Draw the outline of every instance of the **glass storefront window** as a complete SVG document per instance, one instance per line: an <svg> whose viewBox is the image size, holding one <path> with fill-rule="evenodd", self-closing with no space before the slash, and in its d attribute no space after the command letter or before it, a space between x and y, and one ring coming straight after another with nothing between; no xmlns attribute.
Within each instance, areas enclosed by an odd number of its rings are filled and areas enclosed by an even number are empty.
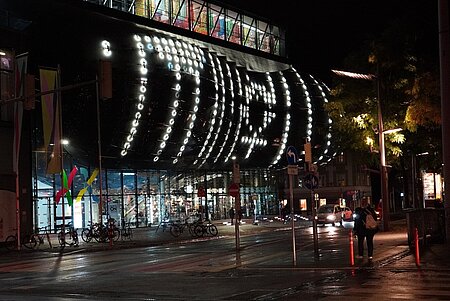
<svg viewBox="0 0 450 301"><path fill-rule="evenodd" d="M85 0L87 1L153 19L153 20L190 30L220 39L225 39L233 43L239 44L266 52L278 55L285 55L284 50L284 31L282 32L280 28L247 16L239 14L234 11L225 9L222 7L199 0L136 0L125 3L119 0L100 1L94 0Z"/></svg>
<svg viewBox="0 0 450 301"><path fill-rule="evenodd" d="M142 16L145 17L151 17L149 16L150 6L151 8L149 1L151 0L136 0L135 3L135 11L136 15Z"/></svg>
<svg viewBox="0 0 450 301"><path fill-rule="evenodd" d="M243 45L252 48L256 48L256 20L252 18L245 16L244 15L243 28Z"/></svg>
<svg viewBox="0 0 450 301"><path fill-rule="evenodd" d="M175 26L180 27L185 29L189 29L189 24L187 8L187 2L189 1L181 0L172 0L172 5L171 9L172 9L171 13L172 17L172 24Z"/></svg>
<svg viewBox="0 0 450 301"><path fill-rule="evenodd" d="M102 172L103 194L103 223L109 218L115 218L119 226L124 222L137 227L145 227L158 224L165 219L198 219L200 211L205 216L206 205L209 219L220 219L227 218L229 209L234 206L234 199L228 195L228 188L232 181L232 173L228 171L205 172L193 171L186 171L182 173L152 170L135 173L115 170L107 170ZM99 174L89 186L87 182L95 169L80 167L73 183L73 194L74 206L69 206L65 198L65 209L66 223L73 221L76 228L82 228L99 221ZM244 215L249 216L264 214L278 214L279 209L277 205L276 192L272 190L275 186L269 171L255 170L241 171L241 204ZM62 222L62 203L55 204L54 195L59 189L61 180L59 175L46 175L43 168L42 174L32 179L37 182L37 191L33 191L34 199L34 205L35 227L43 227L51 225L54 230L56 225L60 226ZM206 197L199 197L198 192L200 187L206 190ZM88 188L77 202L76 197L84 188ZM34 158L39 161L38 156Z"/></svg>
<svg viewBox="0 0 450 301"><path fill-rule="evenodd" d="M191 1L190 13L191 15L191 27L193 31L203 34L207 35L208 34L207 27L207 7L205 2L203 1Z"/></svg>
<svg viewBox="0 0 450 301"><path fill-rule="evenodd" d="M234 43L239 44L241 44L241 28L240 15L233 11L229 10L227 11L226 22L226 30L227 40Z"/></svg>
<svg viewBox="0 0 450 301"><path fill-rule="evenodd" d="M153 15L152 19L160 22L169 24L170 22L169 14L170 10L169 8L170 2L170 0L150 0L150 13L152 17Z"/></svg>
<svg viewBox="0 0 450 301"><path fill-rule="evenodd" d="M210 5L209 18L209 30L210 36L212 36L216 38L223 39L225 38L225 16L223 12L224 11L221 7L214 5Z"/></svg>

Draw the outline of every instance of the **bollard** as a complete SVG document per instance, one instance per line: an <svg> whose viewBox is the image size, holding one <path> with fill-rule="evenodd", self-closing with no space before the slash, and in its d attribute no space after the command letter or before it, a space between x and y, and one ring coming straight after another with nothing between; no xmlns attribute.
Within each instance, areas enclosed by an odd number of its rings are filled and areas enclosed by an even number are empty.
<svg viewBox="0 0 450 301"><path fill-rule="evenodd" d="M420 259L419 240L418 229L416 226L415 230L415 234L414 238L415 244L415 256L416 266L420 267Z"/></svg>
<svg viewBox="0 0 450 301"><path fill-rule="evenodd" d="M350 250L350 263L352 267L354 264L354 245L353 238L352 229L349 229L349 237L350 247L349 252Z"/></svg>

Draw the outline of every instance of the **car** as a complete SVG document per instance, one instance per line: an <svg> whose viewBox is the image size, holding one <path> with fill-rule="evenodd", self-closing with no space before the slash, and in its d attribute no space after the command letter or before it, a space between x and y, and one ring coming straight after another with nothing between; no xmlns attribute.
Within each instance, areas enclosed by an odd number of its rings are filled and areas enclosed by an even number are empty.
<svg viewBox="0 0 450 301"><path fill-rule="evenodd" d="M323 225L327 224L331 224L335 227L336 223L342 224L342 218L341 211L342 211L340 206L335 204L327 204L319 207L317 213L317 224L321 224Z"/></svg>

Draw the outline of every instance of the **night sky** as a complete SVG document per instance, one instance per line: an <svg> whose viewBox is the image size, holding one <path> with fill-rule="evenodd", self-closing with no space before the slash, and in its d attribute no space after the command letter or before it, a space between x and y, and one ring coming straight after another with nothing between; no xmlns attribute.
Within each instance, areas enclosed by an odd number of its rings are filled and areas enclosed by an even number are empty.
<svg viewBox="0 0 450 301"><path fill-rule="evenodd" d="M370 35L375 35L383 30L394 18L411 11L423 14L423 18L433 18L437 21L437 1L433 0L331 0L297 1L281 0L273 1L277 6L263 3L259 0L223 0L224 3L241 8L248 12L268 18L286 29L287 49L289 57L298 69L318 76L326 82L331 75L329 70L338 67L343 58L351 51L359 48L360 44ZM436 31L429 34L437 36L437 24Z"/></svg>

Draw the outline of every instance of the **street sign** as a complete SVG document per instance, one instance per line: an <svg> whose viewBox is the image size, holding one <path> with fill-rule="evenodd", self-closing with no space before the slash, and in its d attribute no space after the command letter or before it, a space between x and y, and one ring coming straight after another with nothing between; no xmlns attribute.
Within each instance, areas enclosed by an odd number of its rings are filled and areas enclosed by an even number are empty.
<svg viewBox="0 0 450 301"><path fill-rule="evenodd" d="M317 189L319 185L319 182L318 177L312 174L307 174L304 178L304 186L309 189L312 190Z"/></svg>
<svg viewBox="0 0 450 301"><path fill-rule="evenodd" d="M294 165L297 163L298 159L298 153L295 147L293 146L289 146L287 149L286 153L288 165Z"/></svg>
<svg viewBox="0 0 450 301"><path fill-rule="evenodd" d="M204 188L203 186L199 186L198 188L197 195L199 197L206 197L206 193Z"/></svg>
<svg viewBox="0 0 450 301"><path fill-rule="evenodd" d="M233 183L232 183L229 188L229 195L236 198L237 197L239 196L239 184Z"/></svg>

